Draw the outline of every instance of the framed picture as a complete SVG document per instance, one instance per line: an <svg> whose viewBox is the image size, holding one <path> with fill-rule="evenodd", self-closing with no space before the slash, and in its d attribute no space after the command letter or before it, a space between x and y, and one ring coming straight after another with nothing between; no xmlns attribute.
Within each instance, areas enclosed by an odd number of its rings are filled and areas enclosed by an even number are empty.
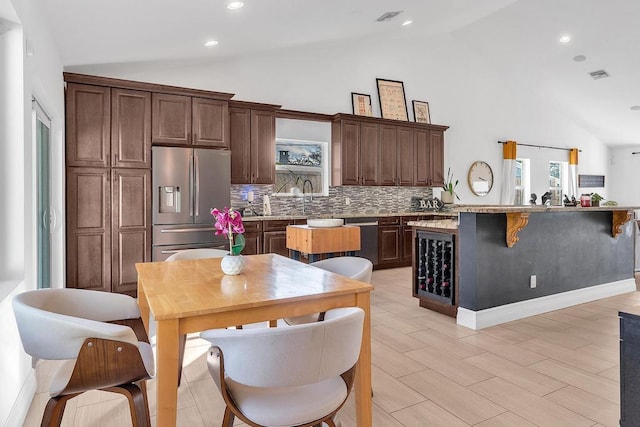
<svg viewBox="0 0 640 427"><path fill-rule="evenodd" d="M388 80L376 78L382 119L383 118L408 121L408 115L404 90L403 82L399 81Z"/></svg>
<svg viewBox="0 0 640 427"><path fill-rule="evenodd" d="M370 95L366 94L357 93L351 92L352 100L353 114L355 115L368 116L372 116L373 114L372 112L371 99Z"/></svg>
<svg viewBox="0 0 640 427"><path fill-rule="evenodd" d="M416 123L424 123L431 124L429 106L428 102L413 100L412 103L413 107L414 119Z"/></svg>

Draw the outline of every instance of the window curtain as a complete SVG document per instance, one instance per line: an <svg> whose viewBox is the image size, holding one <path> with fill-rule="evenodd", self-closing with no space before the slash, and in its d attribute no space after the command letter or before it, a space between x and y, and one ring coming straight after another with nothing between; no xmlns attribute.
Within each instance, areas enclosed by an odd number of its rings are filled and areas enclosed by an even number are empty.
<svg viewBox="0 0 640 427"><path fill-rule="evenodd" d="M569 198L574 197L579 200L578 185L578 175L577 171L578 163L578 148L573 148L569 150L569 184L568 188Z"/></svg>
<svg viewBox="0 0 640 427"><path fill-rule="evenodd" d="M516 188L516 150L517 146L516 141L506 141L503 145L503 176L501 196L501 204L506 205L513 205L515 202Z"/></svg>

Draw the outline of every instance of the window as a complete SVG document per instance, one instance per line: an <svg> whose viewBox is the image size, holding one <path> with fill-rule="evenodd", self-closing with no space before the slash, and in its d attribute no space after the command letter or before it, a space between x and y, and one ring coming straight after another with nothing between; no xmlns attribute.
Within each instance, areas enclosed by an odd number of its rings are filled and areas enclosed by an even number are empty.
<svg viewBox="0 0 640 427"><path fill-rule="evenodd" d="M274 195L281 196L295 196L304 192L320 196L327 196L329 185L329 173L328 142L294 140L277 138L276 143L276 178L274 188Z"/></svg>
<svg viewBox="0 0 640 427"><path fill-rule="evenodd" d="M549 161L549 188L551 205L562 205L563 194L567 194L567 189L568 181L567 177L568 169L568 163L559 161Z"/></svg>
<svg viewBox="0 0 640 427"><path fill-rule="evenodd" d="M514 205L525 205L529 203L530 186L529 184L530 180L529 169L529 159L518 158L520 159L516 159L516 180L515 190L516 192Z"/></svg>

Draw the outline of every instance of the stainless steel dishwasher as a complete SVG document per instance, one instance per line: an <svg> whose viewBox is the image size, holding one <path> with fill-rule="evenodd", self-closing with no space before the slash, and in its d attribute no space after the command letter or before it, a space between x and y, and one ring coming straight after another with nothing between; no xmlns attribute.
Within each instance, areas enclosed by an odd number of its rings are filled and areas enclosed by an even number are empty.
<svg viewBox="0 0 640 427"><path fill-rule="evenodd" d="M378 262L378 222L377 217L358 217L356 218L345 218L345 224L358 226L360 227L361 245L361 251L356 251L355 255L361 257L369 259L375 266Z"/></svg>

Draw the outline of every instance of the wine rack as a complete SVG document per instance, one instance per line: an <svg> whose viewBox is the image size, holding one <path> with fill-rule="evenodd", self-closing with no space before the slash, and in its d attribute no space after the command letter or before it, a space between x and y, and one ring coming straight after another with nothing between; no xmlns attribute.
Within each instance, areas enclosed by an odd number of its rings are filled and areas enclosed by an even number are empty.
<svg viewBox="0 0 640 427"><path fill-rule="evenodd" d="M454 235L418 231L416 237L417 260L416 277L417 296L424 297L448 304L454 304L455 274L454 268L455 264Z"/></svg>

